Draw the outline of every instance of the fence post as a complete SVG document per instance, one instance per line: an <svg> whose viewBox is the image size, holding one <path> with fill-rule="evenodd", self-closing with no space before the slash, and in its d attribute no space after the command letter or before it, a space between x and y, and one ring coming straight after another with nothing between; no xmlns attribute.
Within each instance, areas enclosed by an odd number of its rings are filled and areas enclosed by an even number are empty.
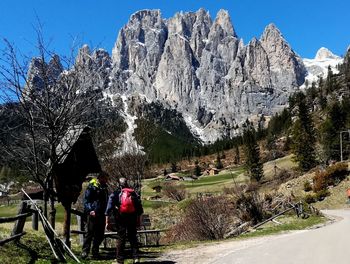
<svg viewBox="0 0 350 264"><path fill-rule="evenodd" d="M38 230L38 212L36 210L32 210L32 229L34 230Z"/></svg>
<svg viewBox="0 0 350 264"><path fill-rule="evenodd" d="M85 225L83 217L79 216L81 215L76 215L77 222L79 230L80 231L84 231L85 227ZM79 234L79 239L80 245L83 245L84 238L84 234Z"/></svg>
<svg viewBox="0 0 350 264"><path fill-rule="evenodd" d="M16 221L11 235L15 235L19 234L23 232L24 224L25 226L26 217L22 217ZM24 201L22 201L19 208L18 213L18 215L23 214L29 211L29 207L27 203Z"/></svg>

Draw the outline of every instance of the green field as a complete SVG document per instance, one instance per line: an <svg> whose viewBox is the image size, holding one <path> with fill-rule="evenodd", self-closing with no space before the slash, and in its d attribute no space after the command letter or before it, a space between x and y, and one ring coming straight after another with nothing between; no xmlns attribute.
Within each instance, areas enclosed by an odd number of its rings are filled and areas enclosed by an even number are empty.
<svg viewBox="0 0 350 264"><path fill-rule="evenodd" d="M18 205L11 205L9 206L0 206L0 217L7 217L14 216L18 214ZM61 223L63 223L64 217L64 209L62 205L60 204L58 204L55 206L56 210L56 222ZM76 224L76 218L74 217L72 217L72 224ZM27 218L26 222L31 221L31 217L27 217Z"/></svg>
<svg viewBox="0 0 350 264"><path fill-rule="evenodd" d="M234 182L239 174L243 173L243 169L238 169L229 173L225 173L211 176L203 176L196 180L189 182L184 182L183 184L188 188L194 188L198 187L207 186L215 187L215 185L223 186L221 185L226 183L233 182Z"/></svg>
<svg viewBox="0 0 350 264"><path fill-rule="evenodd" d="M199 179L191 181L172 181L172 183L185 186L186 189L189 194L193 194L202 192L209 193L216 193L222 191L226 187L231 187L235 184L233 183L245 181L248 179L243 175L244 170L241 166L230 171L224 171L220 174L209 176L201 176ZM151 188L157 185L164 185L165 183L169 183L169 181L162 180L158 179L151 179L143 181L142 195L146 199L157 194ZM179 176L186 176L181 174L179 172Z"/></svg>

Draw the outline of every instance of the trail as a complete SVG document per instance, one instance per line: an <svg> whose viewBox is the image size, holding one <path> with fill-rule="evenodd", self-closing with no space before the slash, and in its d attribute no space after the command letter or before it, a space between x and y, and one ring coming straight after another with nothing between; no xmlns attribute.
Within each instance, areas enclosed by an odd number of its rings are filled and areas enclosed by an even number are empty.
<svg viewBox="0 0 350 264"><path fill-rule="evenodd" d="M327 215L332 216L340 220L333 223L317 229L306 230L291 232L286 234L263 237L237 241L239 240L203 245L189 249L173 251L162 256L162 260L173 261L173 263L186 264L250 264L302 264L306 263L311 264L346 264L350 263L349 244L350 222L350 210L326 210L322 212Z"/></svg>

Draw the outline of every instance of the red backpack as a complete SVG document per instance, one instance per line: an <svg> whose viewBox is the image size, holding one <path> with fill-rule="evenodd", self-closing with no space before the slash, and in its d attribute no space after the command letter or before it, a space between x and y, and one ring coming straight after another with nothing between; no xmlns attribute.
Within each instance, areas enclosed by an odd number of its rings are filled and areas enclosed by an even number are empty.
<svg viewBox="0 0 350 264"><path fill-rule="evenodd" d="M129 188L123 188L119 196L120 204L119 212L122 213L133 213L136 211L133 198L132 195L133 192L134 194L134 190Z"/></svg>

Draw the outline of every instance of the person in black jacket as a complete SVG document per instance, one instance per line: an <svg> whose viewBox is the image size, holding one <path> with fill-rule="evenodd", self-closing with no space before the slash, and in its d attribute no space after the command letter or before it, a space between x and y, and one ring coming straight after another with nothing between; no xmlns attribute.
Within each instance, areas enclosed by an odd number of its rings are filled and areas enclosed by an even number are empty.
<svg viewBox="0 0 350 264"><path fill-rule="evenodd" d="M107 206L108 194L107 186L108 178L108 174L104 172L100 172L97 178L92 179L89 183L84 195L84 212L87 216L86 230L87 232L84 237L81 258L86 259L90 251L91 244L92 242L92 258L99 258L99 247L104 238L105 224L105 216L104 214Z"/></svg>
<svg viewBox="0 0 350 264"><path fill-rule="evenodd" d="M108 205L105 213L106 217L106 225L108 230L110 223L109 219L113 216L115 217L115 228L117 232L116 251L116 256L118 264L124 263L125 254L124 253L124 249L127 235L131 246L134 262L135 263L138 259L138 250L137 233L137 229L140 224L140 218L143 212L142 204L140 198L134 190L129 187L128 183L126 178L119 178L119 188L109 196Z"/></svg>

